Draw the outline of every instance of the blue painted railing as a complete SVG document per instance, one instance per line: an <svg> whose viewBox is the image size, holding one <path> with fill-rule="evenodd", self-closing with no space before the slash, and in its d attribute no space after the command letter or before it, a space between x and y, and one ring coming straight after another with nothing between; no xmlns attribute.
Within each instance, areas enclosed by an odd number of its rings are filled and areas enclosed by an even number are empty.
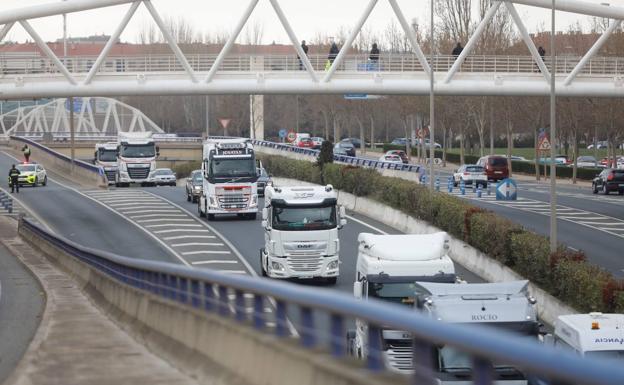
<svg viewBox="0 0 624 385"><path fill-rule="evenodd" d="M422 169L421 165L404 164L400 163L379 161L366 158L354 157L343 155L334 155L334 160L343 163L363 167L378 169L384 169L408 172L421 173ZM313 157L317 157L320 151L318 150L306 148L302 148L287 144L258 140L250 140L254 145L264 147L270 148L282 151L295 153Z"/></svg>
<svg viewBox="0 0 624 385"><path fill-rule="evenodd" d="M77 259L108 276L118 283L189 307L232 319L241 323L249 323L260 332L273 333L279 337L289 336L287 315L295 311L300 317L299 335L302 347L318 349L324 340L320 336L329 335L328 349L334 357L345 357L345 330L347 321L358 318L368 324L371 351L367 359L367 367L374 372L383 369L379 336L380 326L406 331L412 335L414 342L414 365L419 384L435 383L431 376L433 369L422 364L431 361L430 353L433 346L448 345L474 357L474 383L480 385L492 385L492 377L486 374L492 367L493 360L520 368L527 375L548 379L557 384L624 385L624 366L598 360L584 359L571 353L551 349L506 332L478 327L444 323L420 315L407 307L372 300L359 301L343 293L247 276L229 275L210 270L192 268L159 262L129 258L85 247L47 231L26 219L22 219L20 225ZM264 309L271 299L275 301L276 328L267 328ZM253 309L250 315L242 305L251 296ZM318 319L329 314L329 325L322 324ZM233 292L234 298L228 296Z"/></svg>

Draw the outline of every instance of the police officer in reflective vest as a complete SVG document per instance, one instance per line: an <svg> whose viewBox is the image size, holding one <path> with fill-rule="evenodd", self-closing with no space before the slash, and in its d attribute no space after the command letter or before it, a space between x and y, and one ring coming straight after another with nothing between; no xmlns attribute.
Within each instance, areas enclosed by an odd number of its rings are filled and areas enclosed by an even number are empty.
<svg viewBox="0 0 624 385"><path fill-rule="evenodd" d="M11 189L11 193L14 193L15 190L18 194L19 192L19 183L18 178L20 174L20 171L15 167L17 166L13 165L9 172L10 185Z"/></svg>

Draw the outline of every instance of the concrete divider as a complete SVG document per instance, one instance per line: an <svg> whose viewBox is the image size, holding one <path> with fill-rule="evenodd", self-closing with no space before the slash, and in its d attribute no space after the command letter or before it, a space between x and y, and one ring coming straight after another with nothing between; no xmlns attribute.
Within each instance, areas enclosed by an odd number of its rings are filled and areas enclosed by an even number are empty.
<svg viewBox="0 0 624 385"><path fill-rule="evenodd" d="M34 247L40 250L51 260L75 278L79 285L95 302L139 340L147 345L150 349L176 366L201 381L215 378L215 373L221 373L219 383L289 385L355 385L408 384L408 378L391 375L373 375L361 367L362 363L351 359L338 360L320 352L301 348L294 340L282 339L258 332L246 325L204 311L200 308L190 308L123 284L80 260L42 235L20 225L19 234Z"/></svg>
<svg viewBox="0 0 624 385"><path fill-rule="evenodd" d="M357 196L346 192L338 191L338 198L339 204L344 205L347 209L377 220L404 233L413 234L426 234L444 231L426 222L415 218L400 211L371 199ZM520 280L525 279L505 265L495 260L459 239L451 236L451 242L449 256L475 274L490 282L500 282ZM559 315L579 313L534 284L530 282L530 291L537 301L537 307L540 319L552 326ZM275 185L312 185L312 183L290 179L273 177Z"/></svg>
<svg viewBox="0 0 624 385"><path fill-rule="evenodd" d="M9 143L10 148L16 156L21 156L21 150L24 145L28 145L31 151L31 155L30 159L59 174L82 185L106 188L108 185L104 171L99 167L76 159L72 162L71 158L38 143L28 139L16 137L11 137Z"/></svg>

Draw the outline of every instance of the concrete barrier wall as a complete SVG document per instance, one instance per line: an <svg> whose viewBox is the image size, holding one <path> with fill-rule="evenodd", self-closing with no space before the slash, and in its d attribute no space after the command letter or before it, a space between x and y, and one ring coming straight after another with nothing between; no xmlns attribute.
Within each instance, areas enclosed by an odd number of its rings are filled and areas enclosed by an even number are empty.
<svg viewBox="0 0 624 385"><path fill-rule="evenodd" d="M413 234L426 234L444 231L426 222L412 217L400 211L371 199L360 197L344 192L338 191L338 198L339 204L344 205L347 209L377 220L404 233ZM459 239L450 236L451 240L449 256L456 262L462 265L475 274L490 282L501 282L525 279L505 265L495 260ZM559 315L579 313L577 311L563 303L531 282L529 291L536 298L538 313L542 321L552 325ZM275 185L312 185L311 183L285 178L273 178Z"/></svg>
<svg viewBox="0 0 624 385"><path fill-rule="evenodd" d="M9 142L9 146L16 157L23 158L21 150L26 143L31 150L31 160L41 164L48 169L58 174L76 182L82 185L97 187L107 187L108 184L105 175L95 166L77 160L72 164L71 160L65 155L59 153L40 144L18 138L12 137Z"/></svg>
<svg viewBox="0 0 624 385"><path fill-rule="evenodd" d="M408 385L407 378L391 375L374 375L362 368L361 362L350 359L339 360L318 351L302 349L294 339L279 339L268 333L263 334L254 330L250 326L197 309L190 309L179 304L165 300L121 283L88 266L25 227L20 225L19 234L34 247L46 254L51 260L73 276L80 286L104 311L115 319L127 330L154 352L182 370L201 380L213 379L217 374L220 378L219 384L286 385L378 385L387 384Z"/></svg>
<svg viewBox="0 0 624 385"><path fill-rule="evenodd" d="M254 150L258 153L270 155L276 155L304 161L314 161L314 157L307 155L299 153L290 152L277 149L260 146L255 146ZM415 182L419 182L419 173L395 170L385 169L376 169L381 175L391 177L395 177Z"/></svg>

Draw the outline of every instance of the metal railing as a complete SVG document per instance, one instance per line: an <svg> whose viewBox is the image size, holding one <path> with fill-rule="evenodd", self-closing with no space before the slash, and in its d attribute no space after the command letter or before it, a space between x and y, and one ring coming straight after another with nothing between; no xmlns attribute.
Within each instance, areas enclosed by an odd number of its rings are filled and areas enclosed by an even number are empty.
<svg viewBox="0 0 624 385"><path fill-rule="evenodd" d="M13 212L13 201L9 194L4 191L4 190L0 189L0 205L10 214L14 213Z"/></svg>
<svg viewBox="0 0 624 385"><path fill-rule="evenodd" d="M228 55L220 66L218 71L239 73L254 72L306 72L296 55ZM109 74L119 73L176 72L184 73L184 69L174 55L157 54L140 56L108 56L100 68L99 72ZM344 62L339 66L338 71L351 73L364 72L424 72L422 66L414 54L382 54L378 62L373 62L368 59L368 54L351 54L346 56ZM490 55L470 55L464 61L458 72L471 73L535 73L540 72L532 56ZM49 58L35 54L12 54L0 53L0 76L11 74L42 74L59 73L58 69ZM624 73L624 57L593 57L578 75L620 75ZM71 73L87 73L95 63L97 56L72 56L60 59ZM200 72L208 72L218 56L209 54L194 54L186 53L186 57L193 70ZM557 74L569 74L582 58L567 55L557 57ZM438 55L433 58L433 66L436 72L448 72L457 57L449 55ZM327 62L327 55L309 55L313 69L318 72L325 71ZM544 57L545 64L550 69L550 57Z"/></svg>
<svg viewBox="0 0 624 385"><path fill-rule="evenodd" d="M27 219L22 219L21 226L54 245L71 256L106 275L118 283L181 305L234 320L242 324L251 324L258 332L271 333L283 338L289 336L287 314L294 312L300 315L301 325L298 330L302 347L310 349L323 348L321 336L325 331L330 337L326 346L334 357L344 357L347 353L344 344L347 320L360 319L369 325L370 349L366 363L369 370L382 371L380 327L402 330L412 335L414 347L414 366L419 384L434 384L433 369L423 364L431 361L430 352L435 346L447 345L474 357L474 384L489 385L494 381L486 374L493 369L493 362L504 362L522 370L526 375L549 379L559 384L620 385L624 383L624 367L601 361L585 359L567 352L556 351L512 334L497 330L453 324L448 324L425 317L406 307L373 300L359 301L346 294L266 279L226 274L206 269L197 269L159 262L124 257L88 248L49 232ZM275 301L276 328L267 328L264 315L264 307L270 301ZM329 316L329 323L323 326L318 320L322 315ZM252 312L246 311L244 304L250 298Z"/></svg>
<svg viewBox="0 0 624 385"><path fill-rule="evenodd" d="M357 166L382 170L384 169L417 173L421 174L425 170L419 165L398 163L394 162L387 162L364 158L339 155L334 154L334 161ZM318 157L320 151L315 149L303 148L287 144L260 140L251 140L252 144L263 147L270 148L282 151L314 157Z"/></svg>
<svg viewBox="0 0 624 385"><path fill-rule="evenodd" d="M62 160L69 163L72 163L72 159L70 157L63 154L55 151L33 140L21 137L11 136L9 139L19 141L33 147L45 152L52 156ZM104 172L103 168L78 159L74 159L73 162L76 166L80 167L89 171L103 176Z"/></svg>

